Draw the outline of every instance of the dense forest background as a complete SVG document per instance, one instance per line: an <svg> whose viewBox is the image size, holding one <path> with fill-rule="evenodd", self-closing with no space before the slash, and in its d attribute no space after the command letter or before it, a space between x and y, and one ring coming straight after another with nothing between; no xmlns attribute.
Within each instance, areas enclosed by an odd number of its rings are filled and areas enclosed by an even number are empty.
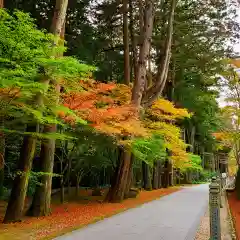
<svg viewBox="0 0 240 240"><path fill-rule="evenodd" d="M182 182L190 183L205 181L220 167L212 166L213 157L218 151L229 152L229 143L224 145L213 133L233 129L230 115L218 107L218 99L221 83L219 75L225 73L230 59L236 58L233 47L239 40L239 24L237 20L237 2L224 1L164 0L159 1L143 0L102 1L76 0L9 0L1 2L0 16L0 98L1 102L0 117L1 143L0 197L9 201L4 222L18 221L24 215L24 204L26 196L33 200L26 214L33 216L42 216L51 214L51 195L59 190L62 203L70 196L71 188L75 187L77 196L80 186L94 188L100 194L100 187L109 189L105 201L116 202L135 196L138 192L137 187L149 190L170 186Z"/></svg>

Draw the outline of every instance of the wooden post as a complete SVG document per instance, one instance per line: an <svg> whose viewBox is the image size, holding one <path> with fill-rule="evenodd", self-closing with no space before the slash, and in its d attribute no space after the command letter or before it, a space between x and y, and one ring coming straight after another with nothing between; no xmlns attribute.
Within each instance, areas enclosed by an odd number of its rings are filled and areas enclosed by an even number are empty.
<svg viewBox="0 0 240 240"><path fill-rule="evenodd" d="M221 235L220 216L220 187L218 183L216 178L212 178L212 181L210 185L209 186L209 202L210 220L210 240L221 240Z"/></svg>

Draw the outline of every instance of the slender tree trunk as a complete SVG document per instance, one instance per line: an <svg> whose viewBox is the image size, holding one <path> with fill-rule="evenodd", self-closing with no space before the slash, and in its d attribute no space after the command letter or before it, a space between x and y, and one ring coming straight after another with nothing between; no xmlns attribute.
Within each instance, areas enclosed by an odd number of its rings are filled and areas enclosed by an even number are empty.
<svg viewBox="0 0 240 240"><path fill-rule="evenodd" d="M131 156L131 157L129 170L127 179L126 184L125 195L124 193L125 197L126 198L127 198L129 194L129 192L131 188L133 181L133 165L134 157L132 153Z"/></svg>
<svg viewBox="0 0 240 240"><path fill-rule="evenodd" d="M144 98L142 102L143 106L147 107L151 105L162 93L164 89L166 82L168 74L169 65L171 57L171 48L172 42L173 28L174 16L176 5L177 0L172 0L171 4L171 8L169 12L168 24L167 35L164 48L163 50L164 52L163 56L158 67L157 77L156 80L156 84L155 84L150 88L148 90L144 96Z"/></svg>
<svg viewBox="0 0 240 240"><path fill-rule="evenodd" d="M141 43L139 56L138 63L138 69L136 79L135 78L132 94L132 102L137 108L141 108L140 107L142 96L144 90L146 78L146 65L150 46L153 27L153 5L152 1L147 1L145 9L144 22L143 29L140 30L141 34ZM107 200L111 202L118 202L123 200L129 171L130 171L130 165L131 153L127 151L124 151L124 156L122 156L120 162L115 182L112 186L107 196Z"/></svg>
<svg viewBox="0 0 240 240"><path fill-rule="evenodd" d="M150 169L148 164L146 164L143 160L142 164L142 168L143 180L143 188L148 191L152 190L151 177Z"/></svg>
<svg viewBox="0 0 240 240"><path fill-rule="evenodd" d="M120 202L124 199L124 195L126 187L126 184L130 167L131 158L131 154L127 151L123 150L123 152L120 156L120 161L119 166L117 170L116 175L111 187L108 193L106 200L110 202Z"/></svg>
<svg viewBox="0 0 240 240"><path fill-rule="evenodd" d="M34 216L48 216L51 212L51 199L52 177L53 167L54 163L55 143L55 139L50 139L42 142L41 148L41 152L40 157L41 171L45 173L41 178L41 185L37 186L36 190L31 207L28 213ZM58 39L62 36L65 31L65 25L66 13L68 4L68 0L57 0L56 3L52 25L51 29L56 38L55 44L59 44ZM44 133L55 133L57 129L56 125L52 124L44 127ZM60 86L56 83L56 93L58 94L60 91ZM57 102L59 101L58 96L55 101Z"/></svg>
<svg viewBox="0 0 240 240"><path fill-rule="evenodd" d="M158 161L158 189L162 188L162 170L163 172L162 167L162 162L160 161Z"/></svg>
<svg viewBox="0 0 240 240"><path fill-rule="evenodd" d="M61 183L60 181L61 187L61 198L60 196L61 200L62 205L63 204L65 200L65 191L64 184L63 175L61 178Z"/></svg>
<svg viewBox="0 0 240 240"><path fill-rule="evenodd" d="M25 198L27 190L29 177L32 165L32 163L35 151L36 142L36 138L31 136L28 136L24 138L24 140L20 155L18 170L19 171L16 176L13 183L13 187L11 193L10 200L9 200L6 212L4 219L4 223L6 223L20 221L23 214ZM28 126L27 131L30 132L36 132L36 128L32 129L34 128Z"/></svg>
<svg viewBox="0 0 240 240"><path fill-rule="evenodd" d="M191 126L190 139L190 144L191 144L190 148L190 152L194 153L195 149L195 126Z"/></svg>
<svg viewBox="0 0 240 240"><path fill-rule="evenodd" d="M123 35L124 53L124 80L126 85L129 85L130 83L130 64L129 47L129 37L128 20L128 0L123 0Z"/></svg>
<svg viewBox="0 0 240 240"><path fill-rule="evenodd" d="M41 176L41 184L37 186L31 208L32 211L28 212L33 216L46 216L50 214L51 212L51 194L52 180L52 176L54 160L55 144L55 140L52 139L48 140L43 140L41 147L40 158L40 166L41 172L45 173ZM56 125L50 125L48 129L47 128L46 130L47 126L45 126L45 131L49 133L53 133L56 132Z"/></svg>
<svg viewBox="0 0 240 240"><path fill-rule="evenodd" d="M3 132L0 132L0 198L3 195L4 173L5 155L5 136ZM0 127L4 128L4 119L2 115L0 118ZM0 0L0 8L4 8L4 0Z"/></svg>
<svg viewBox="0 0 240 240"><path fill-rule="evenodd" d="M0 0L0 8L4 8L4 0Z"/></svg>
<svg viewBox="0 0 240 240"><path fill-rule="evenodd" d="M173 178L173 168L172 161L169 160L168 165L169 179L169 185L172 186L174 185Z"/></svg>
<svg viewBox="0 0 240 240"><path fill-rule="evenodd" d="M63 163L63 155L62 158L60 162L60 171L62 175L60 179L61 196L60 199L61 199L61 203L63 204L65 200L65 195L64 182L64 178Z"/></svg>
<svg viewBox="0 0 240 240"><path fill-rule="evenodd" d="M153 170L153 179L152 183L153 189L158 189L158 182L159 176L158 178L159 172L159 161L155 161L154 163Z"/></svg>
<svg viewBox="0 0 240 240"><path fill-rule="evenodd" d="M134 74L134 79L136 79L137 73L137 47L135 33L134 28L134 24L133 7L133 0L129 0L129 4L130 20L130 29L131 41L132 61L132 65L133 73L135 73L130 75L133 76Z"/></svg>
<svg viewBox="0 0 240 240"><path fill-rule="evenodd" d="M5 157L5 136L4 132L0 132L0 198L3 194L4 180L4 173ZM3 128L4 126L4 124L3 117L0 117L0 127Z"/></svg>
<svg viewBox="0 0 240 240"><path fill-rule="evenodd" d="M77 175L76 180L76 195L78 198L79 194L79 190L81 190L79 188L82 177L81 175Z"/></svg>
<svg viewBox="0 0 240 240"><path fill-rule="evenodd" d="M138 61L138 65L137 74L134 84L132 94L132 102L138 107L140 107L142 99L143 92L145 88L146 78L146 66L150 47L153 28L153 21L154 17L153 10L153 5L152 1L147 1L146 4L144 16L144 24L143 29L140 30L141 34L140 39L141 37L140 44L140 48Z"/></svg>
<svg viewBox="0 0 240 240"><path fill-rule="evenodd" d="M70 196L71 190L71 184L70 179L71 181L70 177L71 179L71 165L72 161L70 157L68 161L67 176L66 175L67 179L67 186L68 196Z"/></svg>

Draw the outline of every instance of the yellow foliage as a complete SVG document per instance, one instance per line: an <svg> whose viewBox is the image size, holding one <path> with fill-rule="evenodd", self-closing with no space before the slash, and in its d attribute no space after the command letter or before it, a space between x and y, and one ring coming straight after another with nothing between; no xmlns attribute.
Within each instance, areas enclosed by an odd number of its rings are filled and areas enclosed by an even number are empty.
<svg viewBox="0 0 240 240"><path fill-rule="evenodd" d="M240 68L240 59L230 59L230 63L234 65L235 67Z"/></svg>
<svg viewBox="0 0 240 240"><path fill-rule="evenodd" d="M187 144L185 144L183 140L181 138L181 133L180 128L170 123L158 121L159 122L155 122L147 121L146 124L151 131L156 134L162 135L165 141L166 145L166 147L170 150L171 150L172 155L170 158L172 161L174 166L181 169L185 167L185 165L189 163L188 155L186 151Z"/></svg>
<svg viewBox="0 0 240 240"><path fill-rule="evenodd" d="M148 112L148 114L149 114L159 119L160 120L173 120L185 118L187 117L188 118L191 116L187 110L182 108L176 108L173 103L167 100L161 98L156 101L153 104Z"/></svg>
<svg viewBox="0 0 240 240"><path fill-rule="evenodd" d="M145 123L146 127L150 129L151 132L163 136L166 146L171 152L171 156L170 159L172 160L174 167L180 168L182 169L191 166L186 150L187 146L181 138L181 129L172 123L178 119L188 118L192 116L186 109L180 108L176 108L173 103L167 100L161 98L154 102L150 109L147 110L147 120Z"/></svg>
<svg viewBox="0 0 240 240"><path fill-rule="evenodd" d="M237 168L238 170L237 163L237 162L233 152L233 150L232 150L229 155L228 160L228 171L230 176L233 176L237 174Z"/></svg>

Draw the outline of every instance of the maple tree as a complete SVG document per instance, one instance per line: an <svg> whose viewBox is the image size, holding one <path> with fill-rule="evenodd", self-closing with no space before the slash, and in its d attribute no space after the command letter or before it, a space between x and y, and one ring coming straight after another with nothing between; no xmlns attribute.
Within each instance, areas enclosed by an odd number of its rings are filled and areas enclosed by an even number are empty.
<svg viewBox="0 0 240 240"><path fill-rule="evenodd" d="M101 83L91 80L85 81L80 81L79 83L83 91L72 91L63 95L63 104L67 107L75 112L77 116L89 122L90 125L99 131L107 134L120 137L121 136L147 136L147 132L144 128L140 120L136 107L132 105L130 95L131 91L130 87L122 84L108 83ZM74 121L74 119L69 119L68 116L64 116L64 113L59 113L61 117L65 118L66 121Z"/></svg>
<svg viewBox="0 0 240 240"><path fill-rule="evenodd" d="M162 135L167 149L171 150L172 154L170 158L175 166L179 168L183 168L185 162L189 161L186 151L187 146L181 138L181 132L180 128L175 125L175 121L185 118L190 118L191 114L190 115L186 109L176 108L173 103L167 100L159 98L161 99L156 100L153 104L146 112L145 126L155 134Z"/></svg>

